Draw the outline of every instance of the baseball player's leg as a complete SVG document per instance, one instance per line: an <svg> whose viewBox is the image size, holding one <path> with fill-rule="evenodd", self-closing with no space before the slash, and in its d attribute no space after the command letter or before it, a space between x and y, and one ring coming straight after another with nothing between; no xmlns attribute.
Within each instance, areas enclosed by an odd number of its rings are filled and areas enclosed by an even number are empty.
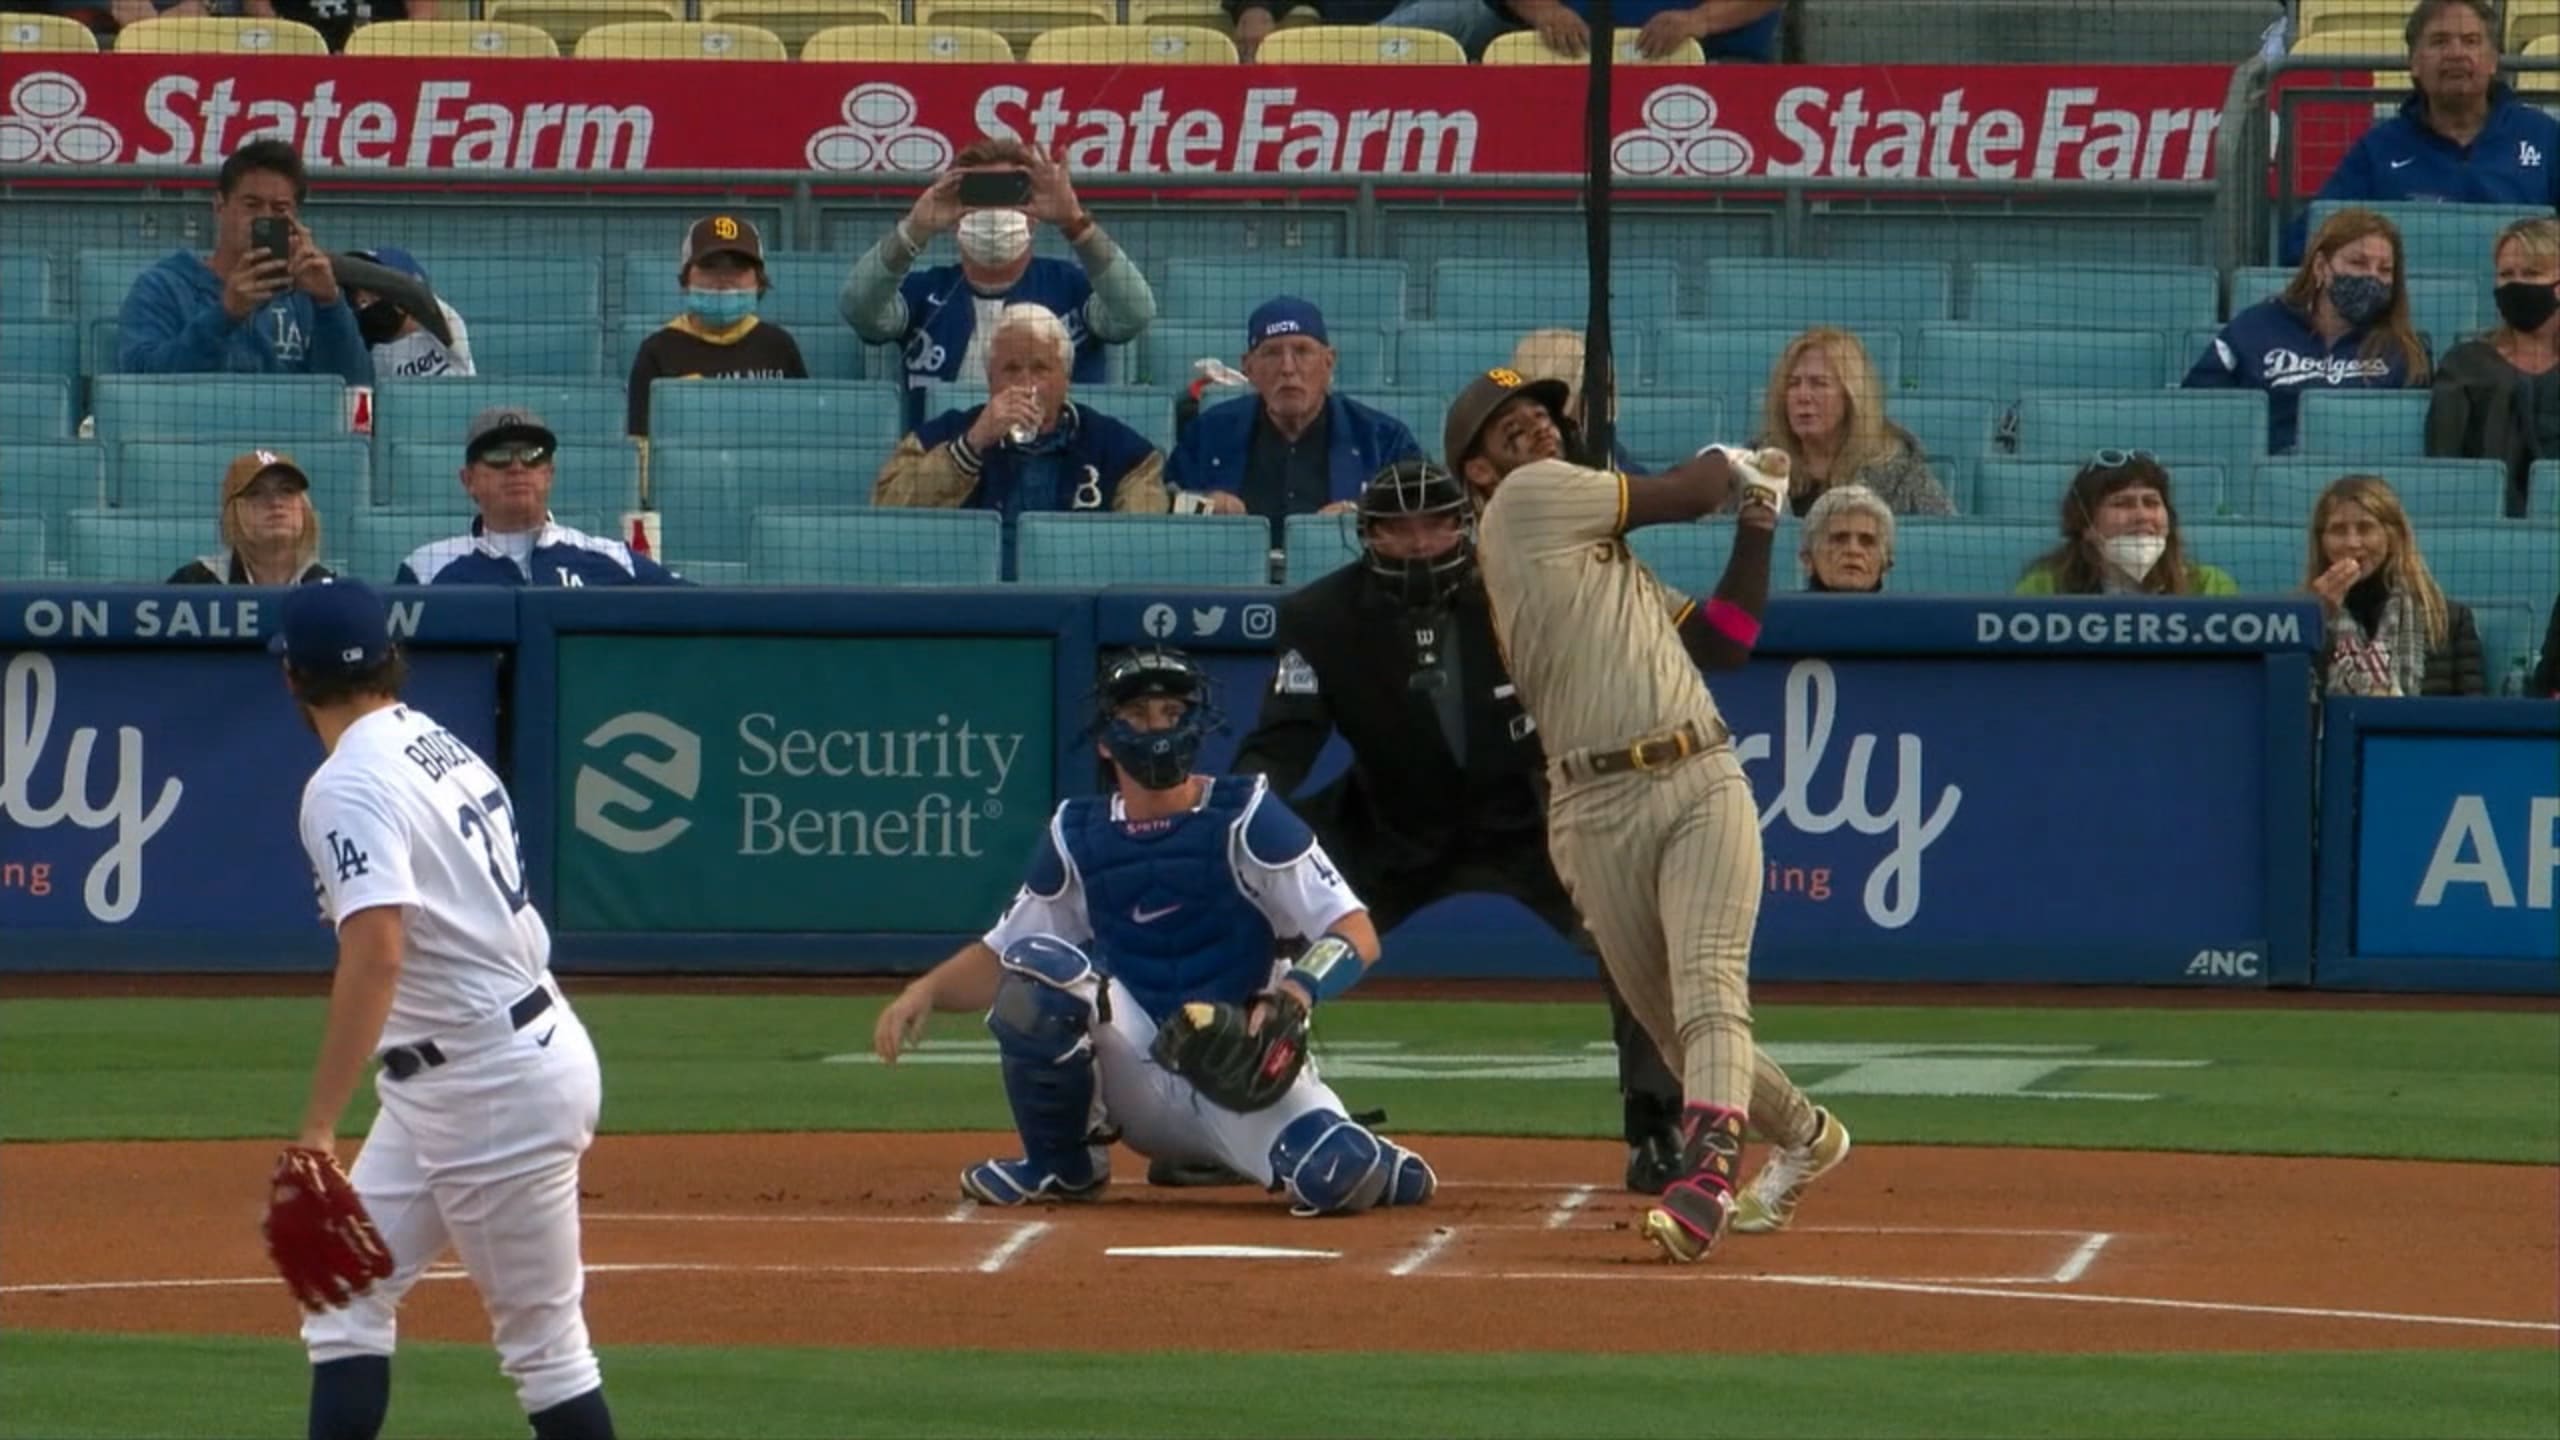
<svg viewBox="0 0 2560 1440"><path fill-rule="evenodd" d="M1093 1142L1101 1124L1093 1038L1104 980L1079 948L1053 937L1033 936L1016 943L999 958L1002 974L986 1023L998 1047L1002 1080L1025 1151L1022 1159L992 1159L963 1171L960 1187L970 1196L986 1204L1015 1205L1046 1199L1080 1200L1095 1197L1108 1181L1108 1149Z"/></svg>
<svg viewBox="0 0 2560 1440"><path fill-rule="evenodd" d="M447 1247L447 1231L419 1162L413 1138L391 1108L378 1111L349 1177L393 1256L394 1273L343 1307L305 1316L301 1331L313 1369L308 1433L319 1440L372 1440L385 1423L390 1391L389 1360L395 1349L397 1304L421 1274Z"/></svg>
<svg viewBox="0 0 2560 1440"><path fill-rule="evenodd" d="M1676 1065L1681 1049L1661 908L1659 842L1649 818L1635 810L1645 797L1622 780L1583 789L1563 798L1551 814L1549 850L1557 874L1596 947L1613 988L1659 1057Z"/></svg>

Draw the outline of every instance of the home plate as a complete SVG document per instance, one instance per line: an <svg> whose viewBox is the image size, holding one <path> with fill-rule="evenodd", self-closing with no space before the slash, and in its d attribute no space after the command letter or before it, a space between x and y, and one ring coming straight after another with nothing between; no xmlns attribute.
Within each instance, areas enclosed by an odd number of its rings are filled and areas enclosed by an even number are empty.
<svg viewBox="0 0 2560 1440"><path fill-rule="evenodd" d="M1331 1250L1242 1245L1200 1244L1193 1245L1131 1246L1109 1247L1103 1252L1110 1257L1141 1258L1241 1259L1339 1259L1342 1252Z"/></svg>

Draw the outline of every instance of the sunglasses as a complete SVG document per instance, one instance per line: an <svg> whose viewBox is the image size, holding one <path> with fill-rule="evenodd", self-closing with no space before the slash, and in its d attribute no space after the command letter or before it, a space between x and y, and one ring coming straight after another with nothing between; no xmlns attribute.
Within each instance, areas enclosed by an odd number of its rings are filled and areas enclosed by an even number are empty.
<svg viewBox="0 0 2560 1440"><path fill-rule="evenodd" d="M552 446L536 443L517 443L491 446L472 457L472 463L497 468L523 467L532 468L548 463L552 454Z"/></svg>
<svg viewBox="0 0 2560 1440"><path fill-rule="evenodd" d="M2127 449L2103 448L2094 452L2091 458L2091 464L2103 468L2121 468L2138 461L2159 464L2157 454L2144 449Z"/></svg>

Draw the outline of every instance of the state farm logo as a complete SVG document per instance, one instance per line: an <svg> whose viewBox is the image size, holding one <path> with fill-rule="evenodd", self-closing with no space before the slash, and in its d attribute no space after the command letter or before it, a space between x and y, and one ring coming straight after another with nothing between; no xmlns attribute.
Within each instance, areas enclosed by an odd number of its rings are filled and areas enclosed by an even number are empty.
<svg viewBox="0 0 2560 1440"><path fill-rule="evenodd" d="M844 123L817 131L806 144L805 157L811 169L842 172L934 173L943 170L953 158L953 147L945 135L916 123L922 109L912 93L896 84L874 83L857 86L845 95L840 107Z"/></svg>
<svg viewBox="0 0 2560 1440"><path fill-rule="evenodd" d="M107 122L82 114L88 103L87 93L77 81L59 72L44 71L25 76L9 88L6 113L0 113L0 164L96 165L115 162L123 150L123 137ZM0 32L10 28L0 22Z"/></svg>
<svg viewBox="0 0 2560 1440"><path fill-rule="evenodd" d="M1623 133L1614 139L1611 151L1612 168L1620 174L1639 177L1725 177L1749 172L1756 156L1751 142L1742 134L1716 127L1717 103L1704 89L1684 84L1658 89L1643 103L1641 128Z"/></svg>

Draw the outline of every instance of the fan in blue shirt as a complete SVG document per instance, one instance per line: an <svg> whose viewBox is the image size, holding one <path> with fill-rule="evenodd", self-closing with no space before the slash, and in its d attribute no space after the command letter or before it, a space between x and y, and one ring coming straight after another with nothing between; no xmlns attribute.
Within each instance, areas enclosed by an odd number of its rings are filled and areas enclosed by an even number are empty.
<svg viewBox="0 0 2560 1440"><path fill-rule="evenodd" d="M2411 322L2400 235L2388 219L2370 209L2350 208L2333 213L2313 238L2311 254L2282 293L2237 312L2183 379L2185 388L2253 388L2268 392L2269 453L2291 452L2298 436L2300 395L2307 389L2403 388L2428 384L2431 361ZM2144 442L2166 452L2178 448L2176 437L2156 436Z"/></svg>
<svg viewBox="0 0 2560 1440"><path fill-rule="evenodd" d="M421 546L400 565L392 583L404 585L656 585L684 583L676 575L618 541L593 536L557 522L548 510L558 438L533 411L495 406L476 415L468 431L462 483L480 510L467 533Z"/></svg>

